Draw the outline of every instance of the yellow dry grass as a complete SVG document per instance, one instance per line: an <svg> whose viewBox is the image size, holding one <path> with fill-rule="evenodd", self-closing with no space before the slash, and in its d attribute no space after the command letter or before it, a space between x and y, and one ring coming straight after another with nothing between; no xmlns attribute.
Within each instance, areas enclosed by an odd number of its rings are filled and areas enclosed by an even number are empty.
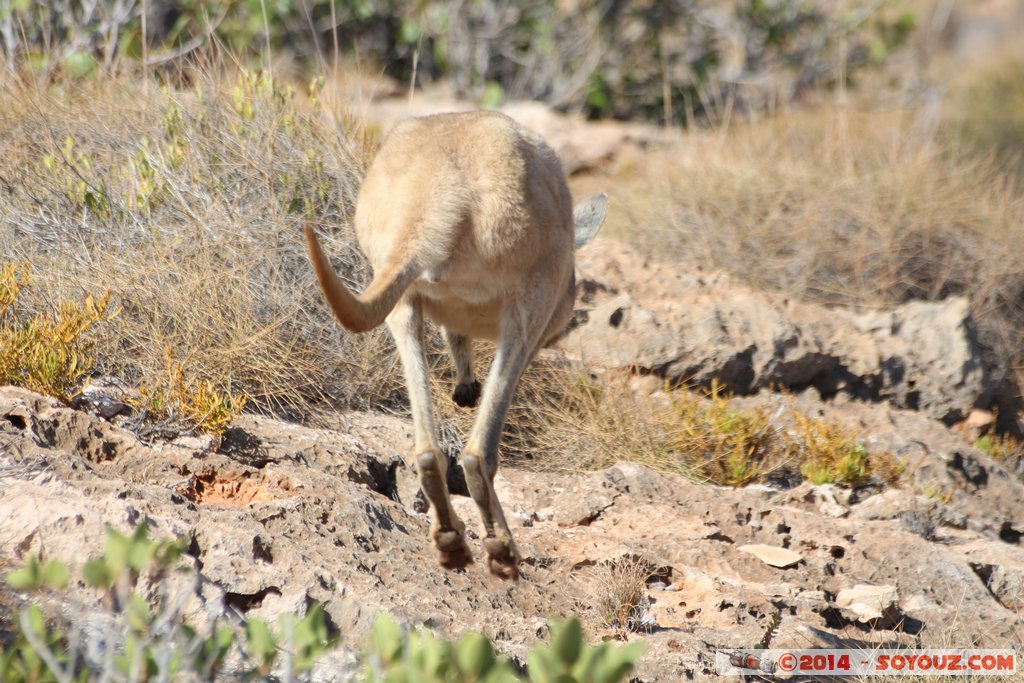
<svg viewBox="0 0 1024 683"><path fill-rule="evenodd" d="M786 409L769 413L757 407L739 407L715 385L705 392L669 387L651 394L633 391L626 381L612 377L599 379L573 369L541 366L544 378L526 386L508 438L508 454L522 467L569 471L606 468L620 461L632 461L656 470L675 473L700 481L736 487L753 482L807 480L816 484L831 483L852 487L869 482L888 486L898 481L903 471L891 453L869 450L854 432L832 420L805 414L793 403Z"/></svg>

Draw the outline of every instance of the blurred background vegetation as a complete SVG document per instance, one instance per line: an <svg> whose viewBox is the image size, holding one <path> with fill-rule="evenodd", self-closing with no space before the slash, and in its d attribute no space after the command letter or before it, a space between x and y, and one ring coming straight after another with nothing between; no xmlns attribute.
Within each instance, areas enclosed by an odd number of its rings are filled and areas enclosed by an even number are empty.
<svg viewBox="0 0 1024 683"><path fill-rule="evenodd" d="M542 0L528 3L503 0L49 0L5 0L0 6L0 42L10 65L20 61L43 75L60 68L78 74L113 65L121 55L144 59L152 65L172 63L213 42L224 44L233 55L286 54L302 68L319 68L338 59L355 60L400 81L422 85L442 79L450 81L458 96L493 102L501 98L541 100L559 109L583 112L589 116L686 122L728 110L772 109L811 90L851 81L864 68L878 65L907 42L918 22L917 13L903 1L849 2L826 0Z"/></svg>

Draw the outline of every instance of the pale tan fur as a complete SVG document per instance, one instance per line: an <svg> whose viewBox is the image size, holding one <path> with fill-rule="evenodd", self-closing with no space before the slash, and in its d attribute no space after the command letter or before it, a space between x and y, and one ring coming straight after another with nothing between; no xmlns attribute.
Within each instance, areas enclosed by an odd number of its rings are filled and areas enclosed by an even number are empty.
<svg viewBox="0 0 1024 683"><path fill-rule="evenodd" d="M414 422L416 459L422 488L433 510L431 535L445 567L462 567L472 562L462 523L452 508L446 484L447 461L439 448L429 396L427 369L422 342L424 318L443 326L456 367L457 383L453 398L466 407L482 402L461 458L469 490L480 511L489 571L503 578L517 579L520 559L493 486L498 460L498 443L513 392L524 368L539 348L565 330L574 304L574 247L588 242L605 218L606 200L602 194L583 202L574 212L562 167L553 150L536 135L503 115L489 111L431 116L401 123L384 141L363 182L355 216L356 235L376 274L361 296L348 291L331 268L310 226L305 230L310 257L327 300L342 325L355 332L367 331L386 321L394 337L404 370ZM472 372L472 338L496 340L496 354L481 392Z"/></svg>

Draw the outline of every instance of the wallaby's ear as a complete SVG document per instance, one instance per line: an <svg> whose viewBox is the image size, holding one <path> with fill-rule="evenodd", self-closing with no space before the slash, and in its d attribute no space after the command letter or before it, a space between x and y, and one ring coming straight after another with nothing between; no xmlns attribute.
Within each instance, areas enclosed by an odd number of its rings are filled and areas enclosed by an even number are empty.
<svg viewBox="0 0 1024 683"><path fill-rule="evenodd" d="M574 209L573 215L575 238L575 248L578 249L591 241L605 220L607 209L608 199L606 193L600 193L580 202Z"/></svg>

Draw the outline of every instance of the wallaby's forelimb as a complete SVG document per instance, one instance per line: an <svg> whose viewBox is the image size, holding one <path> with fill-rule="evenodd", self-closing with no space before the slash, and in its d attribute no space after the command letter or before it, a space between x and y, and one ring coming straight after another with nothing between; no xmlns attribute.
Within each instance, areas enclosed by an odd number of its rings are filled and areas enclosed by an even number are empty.
<svg viewBox="0 0 1024 683"><path fill-rule="evenodd" d="M456 370L456 385L452 397L455 403L461 407L475 407L481 392L481 385L475 378L473 368L473 355L471 338L446 329L445 334L449 348Z"/></svg>

